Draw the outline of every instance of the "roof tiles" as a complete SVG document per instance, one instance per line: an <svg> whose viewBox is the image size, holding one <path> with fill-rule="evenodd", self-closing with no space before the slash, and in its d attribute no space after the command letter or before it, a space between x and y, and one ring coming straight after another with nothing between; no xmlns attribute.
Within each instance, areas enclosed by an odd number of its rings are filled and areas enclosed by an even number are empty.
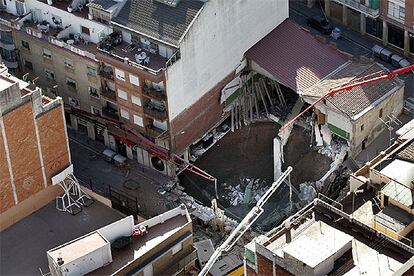
<svg viewBox="0 0 414 276"><path fill-rule="evenodd" d="M193 20L204 4L203 2L196 0L181 0L176 7L172 7L154 0L128 0L113 21L145 35L173 45L178 46L180 38L183 36Z"/></svg>
<svg viewBox="0 0 414 276"><path fill-rule="evenodd" d="M319 41L311 34L289 19L287 19L246 52L247 58L253 61L273 76L279 82L295 91L303 91L309 88L343 64L347 62L347 57L335 49Z"/></svg>

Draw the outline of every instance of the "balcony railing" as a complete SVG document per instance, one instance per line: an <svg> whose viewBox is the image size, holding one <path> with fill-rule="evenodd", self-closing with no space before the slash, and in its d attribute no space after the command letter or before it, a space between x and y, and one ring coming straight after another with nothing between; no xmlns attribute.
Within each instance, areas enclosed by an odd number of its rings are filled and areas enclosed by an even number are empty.
<svg viewBox="0 0 414 276"><path fill-rule="evenodd" d="M166 94L165 92L161 90L159 91L152 87L150 87L146 85L144 85L143 89L145 94L153 98L158 100L165 101L166 99Z"/></svg>
<svg viewBox="0 0 414 276"><path fill-rule="evenodd" d="M102 110L102 114L103 116L108 118L111 119L115 120L119 120L118 112L113 109L106 107L105 106Z"/></svg>
<svg viewBox="0 0 414 276"><path fill-rule="evenodd" d="M334 1L359 11L374 18L378 17L379 15L379 8L373 8L360 3L360 1L356 0L334 0Z"/></svg>
<svg viewBox="0 0 414 276"><path fill-rule="evenodd" d="M157 119L163 121L167 119L167 112L165 110L163 111L148 107L149 106L144 106L144 110L145 114L146 114L155 119Z"/></svg>
<svg viewBox="0 0 414 276"><path fill-rule="evenodd" d="M109 90L111 89L101 89L101 96L108 99L116 102L117 100L115 91Z"/></svg>
<svg viewBox="0 0 414 276"><path fill-rule="evenodd" d="M157 127L151 124L150 124L146 126L146 133L150 136L155 138L159 136L164 132L165 132L164 130Z"/></svg>

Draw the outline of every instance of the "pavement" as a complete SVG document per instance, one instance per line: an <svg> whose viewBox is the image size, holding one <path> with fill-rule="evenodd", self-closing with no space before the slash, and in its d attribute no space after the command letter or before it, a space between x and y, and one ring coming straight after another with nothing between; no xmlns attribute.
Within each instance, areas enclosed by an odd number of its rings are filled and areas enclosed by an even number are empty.
<svg viewBox="0 0 414 276"><path fill-rule="evenodd" d="M312 34L322 36L326 38L327 42L335 43L338 50L345 52L354 56L363 56L372 58L377 62L383 65L390 70L398 69L389 64L373 56L371 49L374 45L379 43L369 38L369 35L364 35L336 22L330 21L331 25L334 27L340 27L342 35L341 39L335 40L331 39L328 35L323 35L316 30L307 26L306 21L308 17L317 16L324 16L324 12L320 5L317 1L313 8L308 8L304 1L290 0L289 3L289 17L298 24L309 30ZM405 98L414 97L414 75L413 73L398 76L405 82Z"/></svg>
<svg viewBox="0 0 414 276"><path fill-rule="evenodd" d="M161 185L168 183L172 179L144 166L133 160L128 160L127 164L124 168L120 168L111 163L106 162L101 154L106 148L102 142L89 139L85 134L77 132L71 129L68 129L69 142L72 156L72 162L74 165L74 173L81 184L106 197L110 197L109 192L110 189L120 191L127 195L136 199L138 203L139 215L145 218L153 217L172 208L163 196L158 193L158 190ZM128 188L124 186L127 181L135 184L136 188Z"/></svg>
<svg viewBox="0 0 414 276"><path fill-rule="evenodd" d="M114 222L124 217L121 213L98 202L93 203L92 205L84 209L78 214L74 216L66 212L58 211L55 207L55 202L53 201L47 205L12 226L1 232L0 241L1 245L0 260L0 275L40 275L40 270L44 273L49 272L46 251L60 245Z"/></svg>

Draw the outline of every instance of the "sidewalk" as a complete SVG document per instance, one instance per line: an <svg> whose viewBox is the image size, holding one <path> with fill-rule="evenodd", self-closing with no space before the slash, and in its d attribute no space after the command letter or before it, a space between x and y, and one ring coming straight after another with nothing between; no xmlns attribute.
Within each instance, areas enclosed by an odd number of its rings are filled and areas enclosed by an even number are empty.
<svg viewBox="0 0 414 276"><path fill-rule="evenodd" d="M103 158L101 154L106 147L103 143L89 139L85 134L78 133L68 128L68 133L71 152L75 175L82 184L105 196L108 196L110 187L117 189L128 195L137 199L140 211L144 217L151 217L168 210L171 206L158 192L159 187L163 184L168 183L171 179L153 170L144 167L133 160L128 160L128 165L124 168L120 168L111 163L106 162ZM135 189L127 188L125 182L135 185Z"/></svg>

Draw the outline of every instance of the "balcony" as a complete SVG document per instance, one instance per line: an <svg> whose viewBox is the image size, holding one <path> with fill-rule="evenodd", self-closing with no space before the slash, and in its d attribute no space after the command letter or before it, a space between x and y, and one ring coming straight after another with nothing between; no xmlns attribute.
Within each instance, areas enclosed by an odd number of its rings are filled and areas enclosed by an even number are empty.
<svg viewBox="0 0 414 276"><path fill-rule="evenodd" d="M161 121L165 121L167 118L167 113L165 110L161 110L154 108L153 108L150 106L146 105L145 107L144 105L144 110L145 114L153 118Z"/></svg>
<svg viewBox="0 0 414 276"><path fill-rule="evenodd" d="M145 95L146 95L157 100L164 101L166 100L166 95L165 91L161 90L158 90L152 87L150 87L146 85L145 84L143 88L144 94Z"/></svg>
<svg viewBox="0 0 414 276"><path fill-rule="evenodd" d="M148 125L147 125L145 129L147 134L152 137L155 138L156 138L161 135L161 134L165 132L164 130L157 127L151 124L150 124Z"/></svg>
<svg viewBox="0 0 414 276"><path fill-rule="evenodd" d="M114 74L112 68L110 66L102 65L101 66L99 69L99 75L103 77L104 78L111 80L114 80Z"/></svg>
<svg viewBox="0 0 414 276"><path fill-rule="evenodd" d="M102 116L113 120L119 120L119 118L117 110L116 110L108 107L104 107L103 109L102 107Z"/></svg>
<svg viewBox="0 0 414 276"><path fill-rule="evenodd" d="M355 0L333 0L336 2L344 5L367 15L371 17L375 18L379 17L379 5L378 3L378 7L372 7L362 4L361 1Z"/></svg>
<svg viewBox="0 0 414 276"><path fill-rule="evenodd" d="M117 99L115 91L113 91L107 88L108 89L102 88L101 91L101 95L102 97L110 100L114 102L117 102Z"/></svg>

